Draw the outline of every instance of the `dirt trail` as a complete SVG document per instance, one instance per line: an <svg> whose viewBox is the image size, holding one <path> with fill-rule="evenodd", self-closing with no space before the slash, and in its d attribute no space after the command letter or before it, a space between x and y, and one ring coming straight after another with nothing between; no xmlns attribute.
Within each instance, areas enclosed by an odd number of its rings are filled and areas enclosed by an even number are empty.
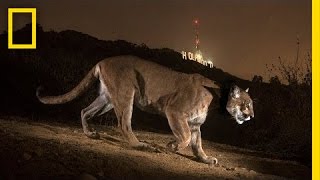
<svg viewBox="0 0 320 180"><path fill-rule="evenodd" d="M120 132L114 128L108 127L99 129L101 137L99 140L93 140L84 136L80 127L70 126L65 124L32 122L19 118L0 118L0 179L24 179L27 177L33 179L128 179L245 179L311 179L311 172L310 168L291 161L286 161L267 158L260 152L251 151L230 146L206 141L203 142L204 149L207 154L217 157L219 161L219 166L210 166L196 161L189 147L177 154L167 151L165 147L167 143L173 140L173 135L134 131L140 140L150 144L160 150L156 152L149 150L140 150L129 147L123 140Z"/></svg>

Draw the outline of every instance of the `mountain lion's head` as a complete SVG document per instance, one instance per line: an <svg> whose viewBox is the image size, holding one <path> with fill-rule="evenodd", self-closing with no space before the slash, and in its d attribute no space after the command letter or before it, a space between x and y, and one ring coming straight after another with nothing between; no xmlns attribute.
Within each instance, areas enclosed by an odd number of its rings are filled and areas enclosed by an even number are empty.
<svg viewBox="0 0 320 180"><path fill-rule="evenodd" d="M227 110L232 116L236 121L238 124L242 124L245 121L247 121L254 117L253 102L248 93L249 89L245 90L245 91L238 87L239 86L234 85L231 89L229 94L228 101L226 107Z"/></svg>

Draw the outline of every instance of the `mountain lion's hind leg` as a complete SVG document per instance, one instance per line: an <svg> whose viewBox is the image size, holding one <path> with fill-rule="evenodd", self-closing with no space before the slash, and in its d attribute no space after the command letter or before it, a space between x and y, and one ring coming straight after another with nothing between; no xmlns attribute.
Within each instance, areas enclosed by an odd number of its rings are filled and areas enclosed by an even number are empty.
<svg viewBox="0 0 320 180"><path fill-rule="evenodd" d="M97 139L100 137L98 133L93 129L90 128L88 124L88 120L92 119L95 116L101 115L107 112L113 108L113 106L112 104L105 95L102 94L96 98L89 106L83 109L82 108L81 115L82 124L84 132L84 133L87 137L95 139Z"/></svg>
<svg viewBox="0 0 320 180"><path fill-rule="evenodd" d="M134 147L139 147L144 145L144 143L140 142L139 141L134 134L132 130L131 121L133 108L134 94L134 90L129 90L131 91L119 91L118 94L119 97L114 104L114 108L118 121L120 127L123 135L130 145Z"/></svg>
<svg viewBox="0 0 320 180"><path fill-rule="evenodd" d="M193 153L200 161L205 163L208 164L217 164L218 162L218 161L215 157L207 156L203 150L202 148L201 131L200 129L201 123L197 123L200 122L204 122L204 119L201 118L206 118L204 117L197 117L201 119L198 119L193 120L189 123L191 130L191 145L193 152Z"/></svg>

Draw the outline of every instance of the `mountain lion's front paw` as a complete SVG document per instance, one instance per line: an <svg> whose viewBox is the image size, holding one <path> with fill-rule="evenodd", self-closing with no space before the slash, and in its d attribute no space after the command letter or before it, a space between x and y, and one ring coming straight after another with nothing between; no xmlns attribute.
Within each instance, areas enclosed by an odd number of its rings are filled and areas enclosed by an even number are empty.
<svg viewBox="0 0 320 180"><path fill-rule="evenodd" d="M201 161L205 163L210 165L214 165L218 164L218 162L217 158L210 156L205 157L207 158L201 158Z"/></svg>
<svg viewBox="0 0 320 180"><path fill-rule="evenodd" d="M87 137L94 139L99 139L100 137L99 133L98 133L94 130L95 131L90 131L84 132Z"/></svg>
<svg viewBox="0 0 320 180"><path fill-rule="evenodd" d="M177 152L178 150L178 144L174 141L173 141L169 143L168 142L167 147L168 149L173 152Z"/></svg>

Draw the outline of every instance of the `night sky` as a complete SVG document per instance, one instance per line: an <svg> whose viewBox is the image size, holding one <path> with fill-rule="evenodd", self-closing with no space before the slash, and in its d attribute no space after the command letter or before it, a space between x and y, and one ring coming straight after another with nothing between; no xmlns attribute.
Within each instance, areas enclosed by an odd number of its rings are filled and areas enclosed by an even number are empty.
<svg viewBox="0 0 320 180"><path fill-rule="evenodd" d="M300 42L301 58L305 58L307 52L311 52L311 0L182 0L110 0L106 1L94 0L70 0L66 1L58 0L41 1L23 0L0 0L0 32L7 30L7 7L37 7L37 21L47 30L52 29L56 31L71 29L92 35L100 39L109 40L123 39L138 44L144 43L151 48L158 48L167 47L178 51L187 50L194 50L194 30L192 24L193 19L198 18L200 22L200 48L206 58L212 59L214 65L230 73L246 79L252 79L253 75L258 74L267 78L265 64L276 62L278 55L289 60L294 58L296 54L296 40L298 35ZM28 16L16 19L14 28L19 28L28 21Z"/></svg>

